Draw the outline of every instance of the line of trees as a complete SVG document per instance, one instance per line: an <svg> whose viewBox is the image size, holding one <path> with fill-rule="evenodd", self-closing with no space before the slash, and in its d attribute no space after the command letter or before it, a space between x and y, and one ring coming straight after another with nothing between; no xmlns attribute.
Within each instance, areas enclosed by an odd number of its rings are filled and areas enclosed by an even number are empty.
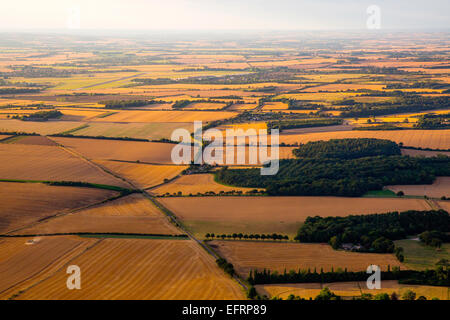
<svg viewBox="0 0 450 320"><path fill-rule="evenodd" d="M222 269L228 274L231 276L233 276L235 273L234 266L225 259L224 258L220 258L216 260L217 265Z"/></svg>
<svg viewBox="0 0 450 320"><path fill-rule="evenodd" d="M104 106L108 109L125 109L129 108L145 106L147 105L159 103L163 103L163 101L147 100L110 100L106 101L102 101L98 103L105 105Z"/></svg>
<svg viewBox="0 0 450 320"><path fill-rule="evenodd" d="M230 239L237 240L235 239L243 240L241 239L248 240L289 240L289 236L275 233L271 234L245 234L241 233L225 234L221 234L207 233L205 236L207 240L212 239Z"/></svg>
<svg viewBox="0 0 450 320"><path fill-rule="evenodd" d="M247 281L252 285L282 283L327 283L338 282L361 281L366 281L369 275L364 271L347 271L347 269L327 272L320 270L320 272L308 270L292 270L288 272L286 270L282 273L265 269L263 271L251 270ZM388 267L388 271L381 271L381 279L386 280L397 280L403 284L431 285L434 286L450 286L450 270L448 263L445 265L439 265L433 270L426 270L422 271L412 270L401 270L397 267L392 268L392 270Z"/></svg>
<svg viewBox="0 0 450 320"><path fill-rule="evenodd" d="M328 141L315 141L300 145L300 147L293 150L293 154L298 158L328 158L349 159L353 159L372 156L384 155L388 156L393 155L401 155L401 150L398 144L392 141L379 139L369 138L349 139L332 139Z"/></svg>
<svg viewBox="0 0 450 320"><path fill-rule="evenodd" d="M19 115L11 117L14 119L19 119L23 121L47 121L51 119L57 119L59 118L64 114L57 110L52 110L48 111L39 111L28 115L24 115L20 116Z"/></svg>
<svg viewBox="0 0 450 320"><path fill-rule="evenodd" d="M280 132L285 129L302 128L318 127L327 126L339 125L343 123L343 119L303 119L299 120L283 120L271 121L267 122L267 126L268 130L275 129L279 129Z"/></svg>
<svg viewBox="0 0 450 320"><path fill-rule="evenodd" d="M23 94L34 93L38 93L42 90L39 88L0 88L0 95L5 94Z"/></svg>
<svg viewBox="0 0 450 320"><path fill-rule="evenodd" d="M371 103L361 103L350 100L346 101L347 107L342 108L343 112L341 113L341 117L353 117L376 116L390 114L422 111L446 108L450 107L450 97L446 96L429 97L425 97L418 95L404 95L406 96L399 97L394 101Z"/></svg>

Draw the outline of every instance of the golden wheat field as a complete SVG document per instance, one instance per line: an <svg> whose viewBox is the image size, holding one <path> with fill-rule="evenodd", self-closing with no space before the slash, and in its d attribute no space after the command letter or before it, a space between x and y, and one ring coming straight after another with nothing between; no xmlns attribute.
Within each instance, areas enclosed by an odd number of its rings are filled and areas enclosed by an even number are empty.
<svg viewBox="0 0 450 320"><path fill-rule="evenodd" d="M433 184L427 185L400 185L388 186L384 187L395 192L403 191L405 195L425 196L436 198L440 198L443 196L447 197L450 196L450 177L437 177Z"/></svg>
<svg viewBox="0 0 450 320"><path fill-rule="evenodd" d="M441 149L445 150L450 149L450 130L408 130L386 131L361 131L356 131L323 132L306 134L280 134L280 142L283 142L287 144L302 143L313 141L350 138L368 138L387 139L399 143L403 143L404 146L418 147L422 148Z"/></svg>
<svg viewBox="0 0 450 320"><path fill-rule="evenodd" d="M138 187L144 189L159 185L163 183L165 179L172 179L181 173L188 166L180 165L154 165L138 163L119 161L95 160L95 162L131 182Z"/></svg>
<svg viewBox="0 0 450 320"><path fill-rule="evenodd" d="M78 127L82 125L82 122L72 121L48 121L44 122L24 121L12 119L8 120L0 120L0 132L14 132L37 133L43 135L58 134Z"/></svg>
<svg viewBox="0 0 450 320"><path fill-rule="evenodd" d="M194 102L183 108L185 110L216 110L221 109L225 107L225 104L223 103L218 103L198 102Z"/></svg>
<svg viewBox="0 0 450 320"><path fill-rule="evenodd" d="M237 115L233 112L223 111L212 112L206 111L152 111L121 111L104 118L98 118L92 119L93 121L104 122L188 122L201 121L205 122L229 118Z"/></svg>
<svg viewBox="0 0 450 320"><path fill-rule="evenodd" d="M127 187L128 184L106 173L101 169L85 160L75 156L59 147L42 145L0 144L0 175L1 179L41 180L50 181L80 181Z"/></svg>
<svg viewBox="0 0 450 320"><path fill-rule="evenodd" d="M83 279L80 290L67 290L66 285L67 276L64 270L60 270L51 277L22 293L16 299L93 299L97 300L110 299L150 299L155 300L168 299L175 300L184 299L189 300L244 299L244 295L237 283L217 267L213 258L209 255L194 242L186 240L105 239L79 257L70 262L78 265L83 272Z"/></svg>
<svg viewBox="0 0 450 320"><path fill-rule="evenodd" d="M392 280L381 280L381 289L376 289L372 290L368 289L365 282L351 282L319 283L287 284L279 284L257 285L256 288L261 295L265 295L270 298L275 297L285 299L292 294L307 299L311 298L314 299L319 293L321 289L327 287L336 294L345 298L360 297L363 293L375 295L382 293L392 294L394 292L398 295L400 299L407 290L411 290L415 292L417 297L424 296L428 299L437 298L443 300L449 300L449 287L443 287L399 284L398 281Z"/></svg>
<svg viewBox="0 0 450 320"><path fill-rule="evenodd" d="M0 279L0 299L5 300L17 293L28 288L38 282L45 279L61 268L73 258L82 253L97 240L70 236L62 237L37 237L15 238L0 238L0 269L2 276Z"/></svg>
<svg viewBox="0 0 450 320"><path fill-rule="evenodd" d="M178 129L185 129L192 133L194 124L190 123L173 122L165 123L160 122L144 123L122 123L100 122L89 122L88 125L73 133L77 135L88 136L123 137L143 139L157 140L165 138L170 140L172 132Z"/></svg>
<svg viewBox="0 0 450 320"><path fill-rule="evenodd" d="M150 201L150 200L139 194L134 194L115 200L44 221L29 228L16 232L19 234L44 234L67 233L124 233L161 234L181 234L180 230L170 223L167 217L156 208Z"/></svg>
<svg viewBox="0 0 450 320"><path fill-rule="evenodd" d="M288 109L288 105L286 103L280 102L266 102L262 108L264 110L286 110Z"/></svg>
<svg viewBox="0 0 450 320"><path fill-rule="evenodd" d="M71 187L53 186L37 183L28 183L0 182L0 232L5 233L25 226L33 223L39 220L56 214L65 212L97 203L117 195L117 192L99 189Z"/></svg>
<svg viewBox="0 0 450 320"><path fill-rule="evenodd" d="M365 271L369 265L373 264L378 265L383 271L387 270L388 266L399 266L405 268L396 258L393 254L383 254L350 252L341 250L334 250L329 244L291 243L284 242L280 243L257 241L221 241L215 240L207 243L222 256L233 264L236 270L242 277L246 278L251 270L257 270L261 271L265 268L273 271L284 272L285 268L288 272L291 270L297 271L317 268L318 273L322 267L324 272L339 269L353 271Z"/></svg>
<svg viewBox="0 0 450 320"><path fill-rule="evenodd" d="M222 191L225 192L234 190L235 191L241 191L244 193L248 191L253 190L252 188L246 188L226 186L218 183L214 181L214 174L192 174L190 175L184 175L168 183L153 189L150 191L152 194L163 195L167 193L174 194L172 193L182 192L183 195L188 195L190 194L195 195L198 193L213 192L218 194Z"/></svg>
<svg viewBox="0 0 450 320"><path fill-rule="evenodd" d="M222 233L244 232L249 233L281 233L293 236L299 227L308 216L346 216L352 214L359 214L382 213L394 211L419 210L430 210L428 205L423 199L371 198L318 197L225 197L163 198L158 200L178 216L195 234L203 237L207 232Z"/></svg>
<svg viewBox="0 0 450 320"><path fill-rule="evenodd" d="M166 143L147 142L93 139L72 138L52 137L53 140L62 145L77 152L90 159L105 160L141 161L142 162L164 164L172 164L171 153L174 144Z"/></svg>

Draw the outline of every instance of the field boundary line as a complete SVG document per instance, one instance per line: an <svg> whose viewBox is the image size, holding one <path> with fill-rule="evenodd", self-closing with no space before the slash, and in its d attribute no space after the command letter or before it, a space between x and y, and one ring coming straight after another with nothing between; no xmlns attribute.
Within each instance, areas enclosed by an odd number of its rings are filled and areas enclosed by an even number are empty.
<svg viewBox="0 0 450 320"><path fill-rule="evenodd" d="M134 184L120 176L108 170L102 166L96 163L79 153L74 150L72 150L57 142L50 138L49 139L56 143L58 147L59 147L63 150L81 159L87 163L91 166L100 171L102 171L114 177L123 181L131 186L135 189L141 190L134 185Z"/></svg>
<svg viewBox="0 0 450 320"><path fill-rule="evenodd" d="M148 187L143 189L144 190L151 193L152 195L154 194L150 192L150 190L155 189L164 185L168 184L177 180L183 176L183 174L179 174L174 177L171 178L166 181L156 185Z"/></svg>
<svg viewBox="0 0 450 320"><path fill-rule="evenodd" d="M12 230L0 235L10 235L10 233L17 232L21 230L29 228L37 225L41 223L46 222L52 219L65 216L70 214L74 214L80 211L82 211L108 202L113 201L122 197L124 197L127 195L119 195L88 205L83 207L75 208L66 212L58 212L53 215L48 216L40 219L25 226Z"/></svg>

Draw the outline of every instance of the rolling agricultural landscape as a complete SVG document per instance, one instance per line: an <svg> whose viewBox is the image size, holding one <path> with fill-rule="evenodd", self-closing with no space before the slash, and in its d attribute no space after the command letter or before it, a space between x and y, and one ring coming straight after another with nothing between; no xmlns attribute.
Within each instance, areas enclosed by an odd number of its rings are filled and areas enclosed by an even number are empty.
<svg viewBox="0 0 450 320"><path fill-rule="evenodd" d="M450 40L448 32L349 33L325 31L316 33L300 32L181 36L42 34L1 33L0 51L0 300L444 300L450 300ZM368 266L380 274L380 288L368 288Z"/></svg>

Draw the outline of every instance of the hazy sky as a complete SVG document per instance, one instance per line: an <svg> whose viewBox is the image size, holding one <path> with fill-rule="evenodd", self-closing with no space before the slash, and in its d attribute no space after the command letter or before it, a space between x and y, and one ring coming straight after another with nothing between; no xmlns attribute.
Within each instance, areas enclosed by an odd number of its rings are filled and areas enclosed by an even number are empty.
<svg viewBox="0 0 450 320"><path fill-rule="evenodd" d="M371 1L361 0L77 0L0 0L0 30L17 29L62 29L68 27L86 29L165 29L215 30L248 29L305 29L309 30L324 29L365 29L368 16L366 10L369 5L378 5L381 10L381 29L414 29L433 28L446 29L450 28L450 0L375 0Z"/></svg>

